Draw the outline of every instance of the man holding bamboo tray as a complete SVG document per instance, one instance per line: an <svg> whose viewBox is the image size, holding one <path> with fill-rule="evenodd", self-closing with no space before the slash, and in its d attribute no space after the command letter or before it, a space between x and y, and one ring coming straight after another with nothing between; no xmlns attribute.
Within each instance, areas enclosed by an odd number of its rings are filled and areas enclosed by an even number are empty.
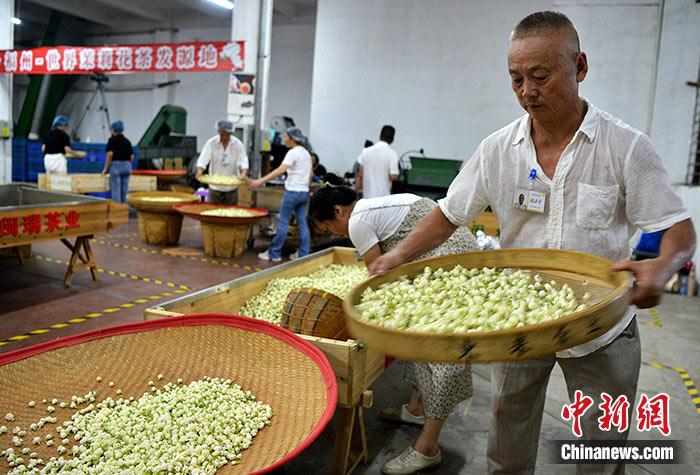
<svg viewBox="0 0 700 475"><path fill-rule="evenodd" d="M447 195L402 243L370 265L370 273L381 274L441 244L457 227L469 224L489 206L497 216L501 231L500 240L502 248L541 248L577 250L618 261L613 270L633 272L636 285L631 294L631 303L639 308L653 307L660 301L664 284L693 254L696 240L689 213L671 187L669 177L649 137L580 97L578 87L588 73L587 55L580 51L578 34L569 19L559 12L536 12L521 20L511 33L507 65L516 99L528 113L485 139L451 185ZM610 331L591 341L546 357L492 366L492 419L487 453L489 473L535 473L539 435L549 377L556 362L560 365L566 380L569 396L573 401L577 389L598 398L603 391L615 399L625 395L633 408L642 355L634 307L630 307L624 317ZM628 241L637 227L646 232L665 231L658 258L630 263ZM584 440L626 441L629 431L603 431L598 426L599 409L591 407L581 418ZM623 464L578 465L578 473L625 473Z"/></svg>

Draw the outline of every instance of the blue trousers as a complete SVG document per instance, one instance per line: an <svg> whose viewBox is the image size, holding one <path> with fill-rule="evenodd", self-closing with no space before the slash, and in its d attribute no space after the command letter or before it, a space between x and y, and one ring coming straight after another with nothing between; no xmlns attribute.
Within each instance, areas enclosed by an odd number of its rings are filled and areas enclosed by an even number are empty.
<svg viewBox="0 0 700 475"><path fill-rule="evenodd" d="M109 169L110 177L110 184L112 199L121 203L126 203L129 190L129 179L132 167L131 162L124 160L113 160L110 165Z"/></svg>
<svg viewBox="0 0 700 475"><path fill-rule="evenodd" d="M285 191L280 208L280 214L277 232L270 245L268 251L271 258L280 258L282 249L287 235L289 221L293 213L296 217L299 230L299 247L298 252L300 257L307 255L310 251L310 231L307 223L307 219L309 196L309 192Z"/></svg>

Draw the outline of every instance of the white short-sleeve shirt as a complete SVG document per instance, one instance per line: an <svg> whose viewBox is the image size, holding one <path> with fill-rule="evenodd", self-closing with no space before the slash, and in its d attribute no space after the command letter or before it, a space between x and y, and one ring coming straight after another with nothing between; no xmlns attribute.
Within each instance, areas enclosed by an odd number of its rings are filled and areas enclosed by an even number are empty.
<svg viewBox="0 0 700 475"><path fill-rule="evenodd" d="M303 146L297 145L288 151L282 163L288 166L287 173L287 177L285 181L285 189L288 191L308 192L312 169L312 161L309 152Z"/></svg>
<svg viewBox="0 0 700 475"><path fill-rule="evenodd" d="M410 210L410 206L422 198L412 194L398 194L378 198L362 199L355 204L348 223L349 236L360 255L364 255L373 246L381 241L385 240L395 233Z"/></svg>
<svg viewBox="0 0 700 475"><path fill-rule="evenodd" d="M528 115L523 116L485 139L452 183L445 198L439 201L440 209L453 224L463 226L473 221L490 205L496 216L500 227L500 243L502 248L543 248L576 250L608 258L614 261L630 257L629 239L638 227L647 232L661 231L691 216L671 187L670 180L660 157L646 135L587 102L588 109L580 127L560 157L553 179L548 177L540 169L531 135L531 121ZM624 330L635 314L631 308L622 320L608 332L591 341L556 354L561 357L576 357L588 354L608 344ZM517 207L517 190L531 190L545 194L544 213L531 212ZM534 180L529 179L533 169L536 175Z"/></svg>
<svg viewBox="0 0 700 475"><path fill-rule="evenodd" d="M249 169L249 161L243 143L235 137L231 135L228 147L224 148L218 134L206 141L204 146L197 161L197 168L206 169L209 165L209 174L216 175L234 175L239 176L243 170ZM210 185L211 189L224 192L236 190L236 187Z"/></svg>
<svg viewBox="0 0 700 475"><path fill-rule="evenodd" d="M392 182L389 175L399 175L399 158L395 151L391 148L389 144L383 141L377 143L364 149L357 160L363 168L362 186L363 198L372 198L390 195Z"/></svg>

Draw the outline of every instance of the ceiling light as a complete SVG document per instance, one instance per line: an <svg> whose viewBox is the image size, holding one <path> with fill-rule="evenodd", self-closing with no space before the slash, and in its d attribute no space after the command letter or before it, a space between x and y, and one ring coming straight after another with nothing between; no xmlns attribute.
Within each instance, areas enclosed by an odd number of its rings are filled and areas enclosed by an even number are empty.
<svg viewBox="0 0 700 475"><path fill-rule="evenodd" d="M208 1L217 5L224 8L231 10L234 8L234 3L228 0L208 0Z"/></svg>
<svg viewBox="0 0 700 475"><path fill-rule="evenodd" d="M11 20L12 23L16 25L20 25L22 23L21 19L16 17L12 17Z"/></svg>

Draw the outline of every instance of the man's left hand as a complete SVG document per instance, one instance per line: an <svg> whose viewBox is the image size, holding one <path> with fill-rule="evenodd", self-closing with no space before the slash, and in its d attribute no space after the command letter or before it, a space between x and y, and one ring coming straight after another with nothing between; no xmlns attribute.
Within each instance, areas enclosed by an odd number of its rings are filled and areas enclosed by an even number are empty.
<svg viewBox="0 0 700 475"><path fill-rule="evenodd" d="M636 286L631 291L631 303L641 309L651 308L659 304L664 291L664 287L667 280L665 273L660 270L666 267L657 259L648 259L640 261L632 261L626 260L616 263L613 268L616 271L627 271L632 272Z"/></svg>

